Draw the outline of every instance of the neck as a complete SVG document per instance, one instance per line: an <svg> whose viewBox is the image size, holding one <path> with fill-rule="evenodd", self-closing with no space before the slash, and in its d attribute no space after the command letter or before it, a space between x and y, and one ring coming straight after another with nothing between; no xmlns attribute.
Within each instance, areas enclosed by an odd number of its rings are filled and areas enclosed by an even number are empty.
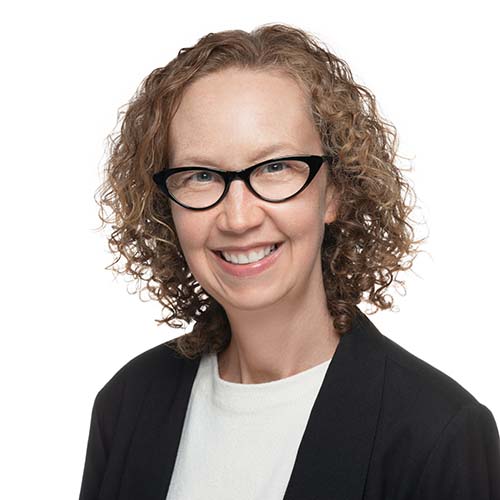
<svg viewBox="0 0 500 500"><path fill-rule="evenodd" d="M260 308L253 311L226 309L231 328L232 337L229 346L218 356L219 374L222 379L232 382L247 384L268 382L291 376L313 367L329 359L333 356L340 339L328 310L322 280L310 280L319 284L316 289L298 292L294 297L293 292L265 309Z"/></svg>

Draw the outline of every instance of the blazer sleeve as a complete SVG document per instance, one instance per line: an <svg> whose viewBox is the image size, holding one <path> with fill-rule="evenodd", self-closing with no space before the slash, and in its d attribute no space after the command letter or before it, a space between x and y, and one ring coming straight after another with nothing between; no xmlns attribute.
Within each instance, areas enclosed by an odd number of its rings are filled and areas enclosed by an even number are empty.
<svg viewBox="0 0 500 500"><path fill-rule="evenodd" d="M422 500L500 500L500 440L495 420L490 410L484 405L479 403L461 408L448 423L441 433L427 461L418 486L415 499Z"/></svg>
<svg viewBox="0 0 500 500"><path fill-rule="evenodd" d="M79 500L98 500L99 494L106 469L113 439L120 410L121 402L123 395L123 386L114 379L105 385L96 395L92 408L86 453L80 491Z"/></svg>

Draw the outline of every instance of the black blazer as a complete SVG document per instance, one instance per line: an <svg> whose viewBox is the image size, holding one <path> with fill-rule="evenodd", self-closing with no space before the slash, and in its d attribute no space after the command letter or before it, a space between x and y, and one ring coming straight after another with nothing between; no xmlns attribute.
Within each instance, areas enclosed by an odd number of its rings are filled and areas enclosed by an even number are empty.
<svg viewBox="0 0 500 500"><path fill-rule="evenodd" d="M314 404L303 436L283 500L500 500L500 440L495 420L491 412L453 379L410 353L381 333L359 308L350 332L342 336ZM97 393L93 406L79 500L166 500L191 390L200 360L183 360L163 343L130 360Z"/></svg>

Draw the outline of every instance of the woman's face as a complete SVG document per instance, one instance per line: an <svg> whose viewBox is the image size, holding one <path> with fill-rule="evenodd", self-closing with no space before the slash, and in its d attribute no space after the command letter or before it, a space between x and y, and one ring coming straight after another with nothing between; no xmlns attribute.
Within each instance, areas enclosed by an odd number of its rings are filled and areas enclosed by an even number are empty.
<svg viewBox="0 0 500 500"><path fill-rule="evenodd" d="M279 302L300 298L305 293L318 293L322 284L320 251L324 232L324 224L332 222L335 218L332 187L327 189L326 178L328 166L325 162L312 183L298 195L282 203L266 202L255 197L240 180L233 181L225 198L217 205L207 210L193 211L170 202L174 222L184 256L193 275L206 292L212 296L226 309L261 310ZM306 98L298 84L291 78L279 72L259 72L237 69L227 69L217 73L202 77L187 88L171 124L169 136L169 161L171 167L192 166L207 166L224 170L240 170L263 160L295 155L324 155L319 135L308 110ZM244 276L238 276L227 270L213 250L225 247L247 247L261 242L282 242L271 264L259 272Z"/></svg>

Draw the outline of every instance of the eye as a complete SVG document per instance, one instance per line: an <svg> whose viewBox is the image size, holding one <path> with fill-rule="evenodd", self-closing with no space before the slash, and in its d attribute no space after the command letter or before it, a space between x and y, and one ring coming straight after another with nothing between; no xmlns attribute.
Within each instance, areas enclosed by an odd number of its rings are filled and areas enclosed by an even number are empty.
<svg viewBox="0 0 500 500"><path fill-rule="evenodd" d="M188 178L188 180L192 180L194 178L195 181L201 181L206 180L204 181L209 181L213 180L213 175L211 172L207 171L200 171L195 173Z"/></svg>
<svg viewBox="0 0 500 500"><path fill-rule="evenodd" d="M209 170L183 170L176 172L174 168L174 172L167 178L167 187L172 190L183 188L193 188L210 187L223 181L223 179L216 173Z"/></svg>
<svg viewBox="0 0 500 500"><path fill-rule="evenodd" d="M271 162L273 163L269 163L262 166L262 170L266 173L279 173L289 167L286 163L282 162ZM275 168L273 167L278 166L283 167L281 168ZM268 171L264 171L268 168L271 169Z"/></svg>

